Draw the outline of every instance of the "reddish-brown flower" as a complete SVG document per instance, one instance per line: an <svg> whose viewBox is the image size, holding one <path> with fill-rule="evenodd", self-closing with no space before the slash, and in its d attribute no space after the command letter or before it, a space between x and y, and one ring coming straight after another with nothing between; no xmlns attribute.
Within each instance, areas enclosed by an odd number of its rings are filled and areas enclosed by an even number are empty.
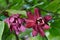
<svg viewBox="0 0 60 40"><path fill-rule="evenodd" d="M28 11L27 14L28 18L24 20L26 21L26 27L29 28L33 28L33 30L32 35L35 36L39 33L41 36L45 36L44 30L46 30L50 28L48 24L47 23L48 21L52 19L53 18L49 15L48 15L44 17L43 18L39 12L38 8L35 8L34 10L34 14L31 13L33 12Z"/></svg>
<svg viewBox="0 0 60 40"><path fill-rule="evenodd" d="M5 21L8 25L11 31L15 31L17 35L21 32L19 31L24 32L25 30L25 26L23 24L23 19L21 19L19 14L13 14L13 15L6 19L5 20Z"/></svg>

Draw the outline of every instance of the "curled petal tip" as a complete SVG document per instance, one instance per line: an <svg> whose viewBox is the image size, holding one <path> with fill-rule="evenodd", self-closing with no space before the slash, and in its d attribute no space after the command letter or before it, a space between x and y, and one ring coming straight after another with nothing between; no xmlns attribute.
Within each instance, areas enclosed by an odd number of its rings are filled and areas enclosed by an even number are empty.
<svg viewBox="0 0 60 40"><path fill-rule="evenodd" d="M38 32L34 30L33 30L32 34L34 36L32 37L37 36Z"/></svg>
<svg viewBox="0 0 60 40"><path fill-rule="evenodd" d="M49 25L45 24L43 27L44 30L47 30L51 27Z"/></svg>
<svg viewBox="0 0 60 40"><path fill-rule="evenodd" d="M25 32L26 29L25 26L21 25L20 30L21 32Z"/></svg>
<svg viewBox="0 0 60 40"><path fill-rule="evenodd" d="M52 16L48 15L43 18L47 21L48 21L52 19Z"/></svg>

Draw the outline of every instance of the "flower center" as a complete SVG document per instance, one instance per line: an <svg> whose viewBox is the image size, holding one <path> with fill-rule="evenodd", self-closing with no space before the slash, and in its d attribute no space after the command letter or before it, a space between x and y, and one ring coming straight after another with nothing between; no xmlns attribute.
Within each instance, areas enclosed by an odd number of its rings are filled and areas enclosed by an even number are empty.
<svg viewBox="0 0 60 40"><path fill-rule="evenodd" d="M39 17L36 22L39 26L39 24L44 24L44 19L43 21L42 17Z"/></svg>

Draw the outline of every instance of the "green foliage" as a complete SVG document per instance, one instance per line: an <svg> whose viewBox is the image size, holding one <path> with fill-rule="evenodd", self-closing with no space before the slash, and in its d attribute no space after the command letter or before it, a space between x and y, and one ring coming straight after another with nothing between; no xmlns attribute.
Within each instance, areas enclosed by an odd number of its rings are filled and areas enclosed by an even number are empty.
<svg viewBox="0 0 60 40"><path fill-rule="evenodd" d="M16 40L16 38L14 34L9 35L6 39L7 40Z"/></svg>
<svg viewBox="0 0 60 40"><path fill-rule="evenodd" d="M27 15L26 16L26 11L24 10L20 11L22 10L15 10L11 9L9 10L5 10L10 13L7 15L17 14L21 14L22 16L20 17L26 17Z"/></svg>
<svg viewBox="0 0 60 40"><path fill-rule="evenodd" d="M51 11L56 12L59 7L60 3L60 1L59 0L55 0L53 1L46 6L45 9Z"/></svg>
<svg viewBox="0 0 60 40"><path fill-rule="evenodd" d="M6 40L6 38L10 35L10 31L7 24L5 23L4 27L5 27L3 32L2 39L2 40Z"/></svg>
<svg viewBox="0 0 60 40"><path fill-rule="evenodd" d="M22 0L16 0L18 1L14 0L13 3L13 5L15 1L17 3L10 8L13 9L20 10L22 6L24 3L24 1Z"/></svg>
<svg viewBox="0 0 60 40"><path fill-rule="evenodd" d="M4 22L2 21L0 21L0 40L2 39L2 35L4 30Z"/></svg>

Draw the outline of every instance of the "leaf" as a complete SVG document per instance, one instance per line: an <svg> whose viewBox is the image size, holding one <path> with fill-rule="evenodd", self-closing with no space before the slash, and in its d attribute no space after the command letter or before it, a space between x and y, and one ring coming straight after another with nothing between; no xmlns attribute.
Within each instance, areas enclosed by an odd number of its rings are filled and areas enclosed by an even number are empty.
<svg viewBox="0 0 60 40"><path fill-rule="evenodd" d="M34 37L30 37L30 40L43 40L43 38L39 35L38 35Z"/></svg>
<svg viewBox="0 0 60 40"><path fill-rule="evenodd" d="M12 4L17 3L10 8L13 9L21 9L22 5L23 7L24 1L22 0L16 0L18 1L14 0L13 2L14 3Z"/></svg>
<svg viewBox="0 0 60 40"><path fill-rule="evenodd" d="M5 24L4 28L5 26L4 31L2 36L2 40L6 40L6 39L11 33L9 29L7 24L5 22Z"/></svg>
<svg viewBox="0 0 60 40"><path fill-rule="evenodd" d="M26 29L26 31L22 33L19 34L19 36L20 38L25 36L28 35L30 36L30 34L32 31L32 29Z"/></svg>
<svg viewBox="0 0 60 40"><path fill-rule="evenodd" d="M6 3L5 0L0 0L0 6L6 7Z"/></svg>
<svg viewBox="0 0 60 40"><path fill-rule="evenodd" d="M47 35L48 40L60 40L60 36L54 36L49 33L48 37ZM47 32L46 35L48 34Z"/></svg>
<svg viewBox="0 0 60 40"><path fill-rule="evenodd" d="M24 17L28 16L26 15L26 11L22 10L15 10L9 9L11 10L5 10L10 13L8 15L16 14L20 14Z"/></svg>
<svg viewBox="0 0 60 40"><path fill-rule="evenodd" d="M2 21L0 21L0 40L1 40L4 29L4 22Z"/></svg>
<svg viewBox="0 0 60 40"><path fill-rule="evenodd" d="M60 40L60 36L54 36L54 37L50 35L51 36L47 39L50 40Z"/></svg>
<svg viewBox="0 0 60 40"><path fill-rule="evenodd" d="M38 0L33 0L33 4L37 4L38 2Z"/></svg>
<svg viewBox="0 0 60 40"><path fill-rule="evenodd" d="M7 40L16 40L16 38L14 34L9 35L6 39Z"/></svg>
<svg viewBox="0 0 60 40"><path fill-rule="evenodd" d="M51 11L56 12L59 6L60 1L59 0L55 0L53 1L45 7L45 9Z"/></svg>
<svg viewBox="0 0 60 40"><path fill-rule="evenodd" d="M5 20L3 19L8 18L6 16L2 15L0 15L0 21Z"/></svg>

